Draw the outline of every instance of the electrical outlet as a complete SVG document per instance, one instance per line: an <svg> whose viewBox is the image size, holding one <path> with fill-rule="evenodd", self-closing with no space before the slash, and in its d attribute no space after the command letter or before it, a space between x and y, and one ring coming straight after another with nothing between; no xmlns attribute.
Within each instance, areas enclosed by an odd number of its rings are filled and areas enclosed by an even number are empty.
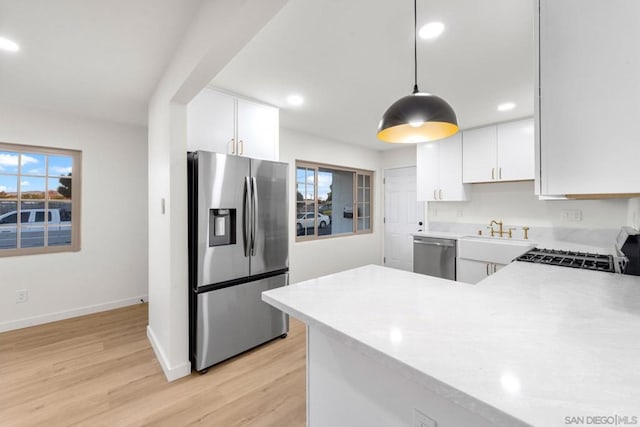
<svg viewBox="0 0 640 427"><path fill-rule="evenodd" d="M17 290L16 293L16 303L22 303L27 302L28 298L28 291L25 289L21 289L23 290Z"/></svg>
<svg viewBox="0 0 640 427"><path fill-rule="evenodd" d="M582 221L582 211L580 210L563 210L561 214L561 218L563 221L576 222Z"/></svg>
<svg viewBox="0 0 640 427"><path fill-rule="evenodd" d="M437 427L437 422L420 411L414 408L413 413L413 427Z"/></svg>
<svg viewBox="0 0 640 427"><path fill-rule="evenodd" d="M456 212L458 218L459 217L463 217L463 210L462 208L458 208Z"/></svg>

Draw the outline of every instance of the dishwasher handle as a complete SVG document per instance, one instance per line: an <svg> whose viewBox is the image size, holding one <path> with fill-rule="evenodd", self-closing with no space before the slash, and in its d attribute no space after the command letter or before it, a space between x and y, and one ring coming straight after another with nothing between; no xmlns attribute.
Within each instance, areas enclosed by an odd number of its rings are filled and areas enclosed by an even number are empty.
<svg viewBox="0 0 640 427"><path fill-rule="evenodd" d="M431 246L454 247L455 247L455 240L448 239L430 238L426 238L416 237L413 241L414 244L426 245Z"/></svg>

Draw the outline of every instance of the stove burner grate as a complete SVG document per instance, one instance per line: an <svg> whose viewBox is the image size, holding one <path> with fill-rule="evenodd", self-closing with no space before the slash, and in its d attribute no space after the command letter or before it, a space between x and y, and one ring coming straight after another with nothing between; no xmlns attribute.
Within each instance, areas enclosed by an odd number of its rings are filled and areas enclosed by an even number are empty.
<svg viewBox="0 0 640 427"><path fill-rule="evenodd" d="M607 255L568 251L535 248L516 258L516 260L520 261L550 265L561 266L607 272L615 272L613 255Z"/></svg>

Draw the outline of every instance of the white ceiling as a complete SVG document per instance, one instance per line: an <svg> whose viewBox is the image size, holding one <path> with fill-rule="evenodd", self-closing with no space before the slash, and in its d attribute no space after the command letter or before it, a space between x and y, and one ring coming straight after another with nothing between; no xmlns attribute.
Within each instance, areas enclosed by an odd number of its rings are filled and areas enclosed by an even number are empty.
<svg viewBox="0 0 640 427"><path fill-rule="evenodd" d="M412 0L290 0L281 11L228 65L213 81L214 85L281 107L282 126L380 150L395 146L377 141L375 134L378 121L387 107L398 98L412 92L412 15ZM201 0L0 0L0 35L17 41L23 50L15 54L0 53L0 101L72 113L106 120L146 125L148 101ZM533 110L533 0L418 0L419 24L440 19L448 27L437 41L419 41L419 83L421 90L442 96L453 106L462 129L531 115ZM305 96L305 105L295 108L286 105L285 98L293 92ZM495 106L502 101L514 101L519 105L509 113L498 113Z"/></svg>
<svg viewBox="0 0 640 427"><path fill-rule="evenodd" d="M21 51L14 54L0 53L0 101L60 111L107 120L146 125L148 101L201 0L0 0L0 35L20 43Z"/></svg>
<svg viewBox="0 0 640 427"><path fill-rule="evenodd" d="M291 0L281 11L212 81L213 85L281 107L281 124L285 127L375 149L388 149L396 146L378 141L375 136L378 121L388 106L402 96L410 94L413 84L413 2L409 0ZM461 129L533 115L533 0L418 0L418 25L435 20L446 23L445 33L435 41L418 41L418 83L422 91L436 94L446 99L455 109ZM284 101L291 92L305 96L305 105L293 109ZM496 111L497 104L512 100L518 107L507 113Z"/></svg>

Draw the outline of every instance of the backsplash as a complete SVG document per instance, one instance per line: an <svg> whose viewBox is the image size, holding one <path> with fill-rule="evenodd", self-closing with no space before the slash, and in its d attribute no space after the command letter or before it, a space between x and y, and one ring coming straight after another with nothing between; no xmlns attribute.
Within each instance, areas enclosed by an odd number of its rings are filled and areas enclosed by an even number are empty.
<svg viewBox="0 0 640 427"><path fill-rule="evenodd" d="M608 249L612 248L621 226L629 225L638 227L640 220L640 199L568 200L540 200L534 194L532 181L482 184L470 184L470 200L466 202L429 202L425 208L428 227L430 231L448 231L476 235L480 229L483 235L489 235L488 226L491 220L502 221L504 231L510 227L514 228L513 238L522 239L524 235L522 228L529 227L528 235L529 239L541 245L552 245L560 242Z"/></svg>
<svg viewBox="0 0 640 427"><path fill-rule="evenodd" d="M534 194L534 181L479 184L469 185L470 200L466 202L427 202L426 215L428 222L437 222L479 224L488 224L493 219L520 226L539 227L557 227L590 229L595 228L605 228L616 229L624 225L630 225L632 214L629 199L581 200L540 200Z"/></svg>
<svg viewBox="0 0 640 427"><path fill-rule="evenodd" d="M514 228L513 233L513 239L524 239L524 233L522 227L531 227L528 231L528 240L534 242L543 247L555 247L560 242L568 244L582 245L595 248L602 248L609 252L613 251L614 246L617 235L620 230L619 228L592 228L531 226L523 224L509 223L505 222L502 229L506 230L510 227ZM429 221L428 228L431 231L441 231L452 232L471 235L478 235L478 230L482 230L482 234L488 237L489 231L487 228L490 220L485 223L462 223L440 222ZM498 230L497 225L493 229Z"/></svg>

